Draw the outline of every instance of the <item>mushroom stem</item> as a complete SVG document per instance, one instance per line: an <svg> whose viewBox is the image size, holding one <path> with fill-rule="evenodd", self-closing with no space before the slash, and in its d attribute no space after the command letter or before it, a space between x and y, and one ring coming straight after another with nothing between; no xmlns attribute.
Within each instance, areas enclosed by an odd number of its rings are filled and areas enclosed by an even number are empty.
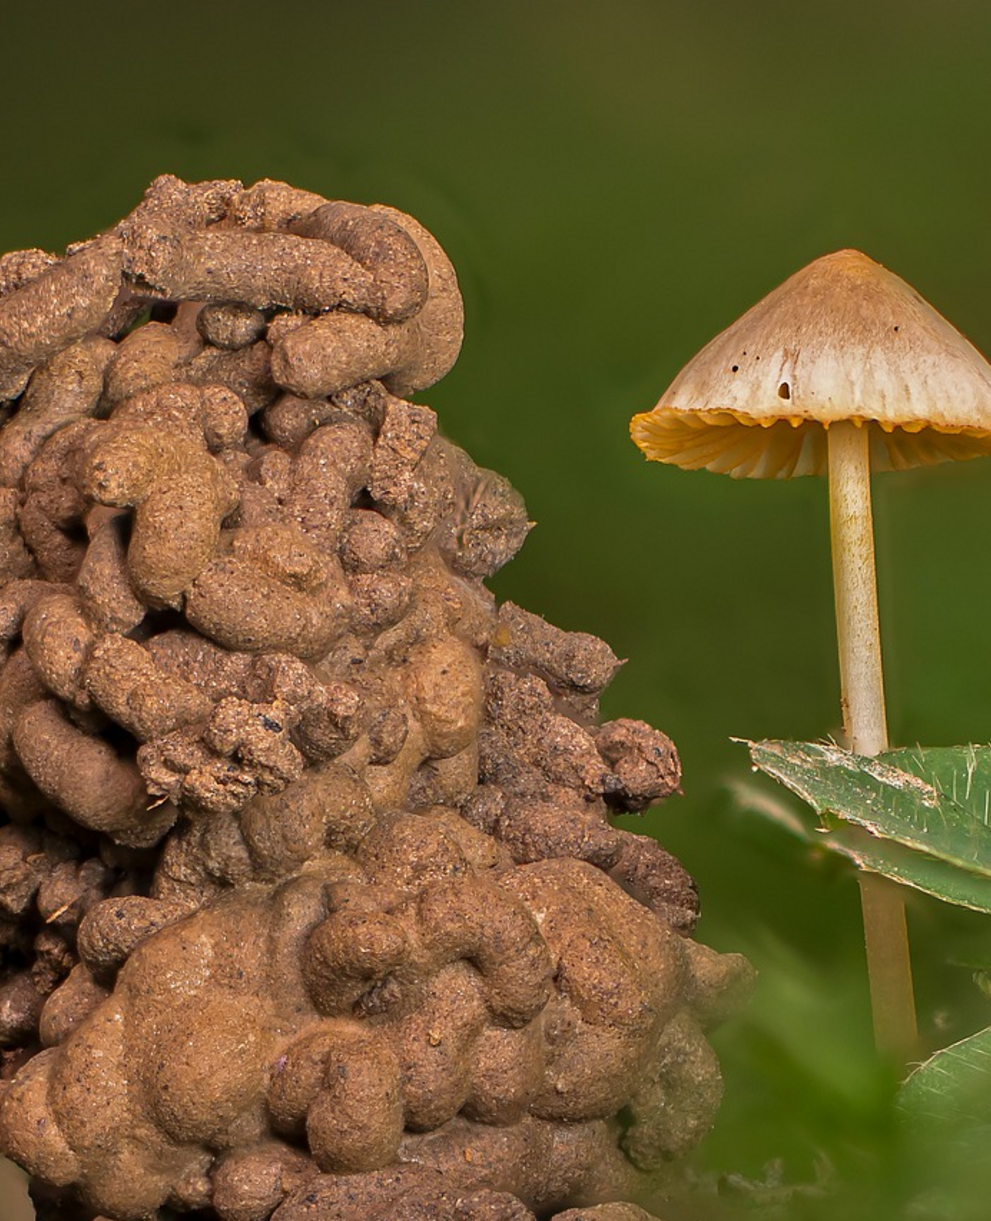
<svg viewBox="0 0 991 1221"><path fill-rule="evenodd" d="M869 426L837 421L827 428L830 502L830 519L843 723L850 751L871 757L888 749L877 596L869 464Z"/></svg>
<svg viewBox="0 0 991 1221"><path fill-rule="evenodd" d="M880 753L888 747L876 582L870 479L870 425L838 421L827 428L831 535L843 723L850 751L869 757ZM900 888L873 874L863 872L860 881L875 1039L880 1052L905 1062L916 1052L917 1030L904 902Z"/></svg>

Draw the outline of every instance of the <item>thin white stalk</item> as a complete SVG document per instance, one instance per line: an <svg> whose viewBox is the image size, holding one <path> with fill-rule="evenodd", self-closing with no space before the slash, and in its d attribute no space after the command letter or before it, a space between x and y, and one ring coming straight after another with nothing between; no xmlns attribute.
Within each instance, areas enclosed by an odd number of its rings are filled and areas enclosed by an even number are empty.
<svg viewBox="0 0 991 1221"><path fill-rule="evenodd" d="M869 462L869 427L839 421L827 429L828 449L831 536L843 722L849 750L870 757L885 751L888 745L877 596Z"/></svg>
<svg viewBox="0 0 991 1221"><path fill-rule="evenodd" d="M849 750L870 757L886 750L888 744L878 610L870 481L869 426L843 422L828 427L828 453L831 534L843 722ZM900 887L873 873L861 872L860 882L875 1037L880 1052L906 1063L917 1051L917 1031L904 901Z"/></svg>

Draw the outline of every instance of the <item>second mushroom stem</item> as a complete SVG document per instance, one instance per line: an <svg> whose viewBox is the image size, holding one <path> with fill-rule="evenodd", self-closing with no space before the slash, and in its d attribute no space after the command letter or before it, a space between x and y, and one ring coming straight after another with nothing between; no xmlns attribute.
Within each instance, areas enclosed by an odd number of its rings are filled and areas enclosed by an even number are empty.
<svg viewBox="0 0 991 1221"><path fill-rule="evenodd" d="M831 537L843 722L850 751L867 756L877 755L888 748L876 582L870 476L870 425L838 421L827 428ZM860 882L875 1038L880 1052L904 1064L916 1053L917 1029L903 894L900 887L873 873L861 872Z"/></svg>

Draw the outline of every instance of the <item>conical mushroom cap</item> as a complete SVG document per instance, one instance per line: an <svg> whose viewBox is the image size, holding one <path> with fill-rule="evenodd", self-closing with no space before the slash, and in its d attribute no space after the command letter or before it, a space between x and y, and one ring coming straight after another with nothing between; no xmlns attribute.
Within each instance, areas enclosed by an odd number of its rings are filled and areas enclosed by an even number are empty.
<svg viewBox="0 0 991 1221"><path fill-rule="evenodd" d="M709 343L681 371L653 411L633 417L631 437L648 458L692 469L703 468L742 477L785 478L825 472L827 426L846 419L871 428L871 469L894 469L991 453L991 366L972 344L905 282L858 251L845 250L820 258L789 278Z"/></svg>

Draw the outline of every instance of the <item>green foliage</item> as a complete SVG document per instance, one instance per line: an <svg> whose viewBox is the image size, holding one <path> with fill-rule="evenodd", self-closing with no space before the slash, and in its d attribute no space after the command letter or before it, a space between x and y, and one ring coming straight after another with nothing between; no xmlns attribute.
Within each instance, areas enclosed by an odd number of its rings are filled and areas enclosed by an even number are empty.
<svg viewBox="0 0 991 1221"><path fill-rule="evenodd" d="M919 1183L913 1215L926 1221L982 1221L987 1216L991 1174L985 1152L991 1139L991 1029L986 1029L937 1052L910 1075L898 1093L898 1107L904 1122L907 1150L921 1166L938 1162L943 1170L938 1183Z"/></svg>
<svg viewBox="0 0 991 1221"><path fill-rule="evenodd" d="M805 840L852 859L858 865L956 905L991 914L991 747L970 745L944 748L914 747L866 759L831 744L765 741L748 743L753 764L799 796L815 813L805 815L773 802L751 802L751 808ZM991 1173L983 1155L991 1135L991 1031L990 1027L944 1047L912 1071L897 1091L896 1108L902 1122L898 1136L905 1215L919 1221L978 1221L987 1215L987 1194L991 1187ZM977 968L974 981L986 993L986 969Z"/></svg>
<svg viewBox="0 0 991 1221"><path fill-rule="evenodd" d="M753 764L801 796L819 816L820 844L851 858L855 863L951 903L991 913L991 747L914 748L888 752L875 758L860 757L830 744L766 741L748 744Z"/></svg>
<svg viewBox="0 0 991 1221"><path fill-rule="evenodd" d="M910 1074L899 1092L899 1107L909 1122L920 1127L928 1126L968 1133L986 1143L991 1139L991 1027L937 1052Z"/></svg>

